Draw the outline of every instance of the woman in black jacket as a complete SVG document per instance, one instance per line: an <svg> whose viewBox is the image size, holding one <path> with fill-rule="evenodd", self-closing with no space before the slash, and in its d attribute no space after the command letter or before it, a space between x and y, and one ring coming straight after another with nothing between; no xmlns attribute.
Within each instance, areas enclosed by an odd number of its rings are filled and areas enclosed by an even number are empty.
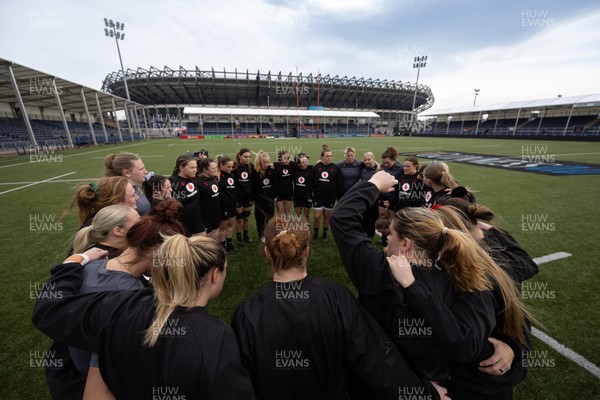
<svg viewBox="0 0 600 400"><path fill-rule="evenodd" d="M295 163L290 160L290 153L286 150L280 150L277 155L277 161L274 165L273 190L276 209L278 213L289 213L292 205L294 184L294 171L296 167Z"/></svg>
<svg viewBox="0 0 600 400"><path fill-rule="evenodd" d="M238 197L237 181L232 173L234 162L227 156L219 156L218 161L220 174L219 179L219 193L221 217L219 232L219 239L228 253L233 253L237 251L232 242L233 228L235 224L237 211Z"/></svg>
<svg viewBox="0 0 600 400"><path fill-rule="evenodd" d="M75 347L98 352L101 373L112 393L119 399L146 399L167 395L190 399L255 399L247 372L241 365L236 339L230 327L206 311L206 304L220 294L226 274L226 256L222 245L214 240L203 236L188 238L182 235L174 235L166 240L156 253L152 271L154 289L143 289L135 292L123 291L76 295L80 285L87 255L74 255L52 271L52 276L38 296L33 313L34 326L55 340ZM96 259L106 253L96 249Z"/></svg>
<svg viewBox="0 0 600 400"><path fill-rule="evenodd" d="M310 213L312 206L312 193L309 193L309 188L313 187L311 182L312 176L312 167L309 163L308 155L303 154L298 157L297 167L293 170L294 193L293 196L294 203L294 207L296 215L303 215L307 221L310 220Z"/></svg>
<svg viewBox="0 0 600 400"><path fill-rule="evenodd" d="M199 199L198 182L196 176L198 167L197 160L191 155L185 154L178 157L172 174L170 178L172 185L172 197L176 199L182 203L184 207L179 217L186 230L188 235L205 235L205 227L202 222L202 214Z"/></svg>
<svg viewBox="0 0 600 400"><path fill-rule="evenodd" d="M252 177L252 189L255 206L255 215L256 223L259 239L263 245L265 242L264 231L267 221L275 214L275 202L274 198L273 185L275 170L270 162L270 155L261 149L256 156L254 166L255 171Z"/></svg>
<svg viewBox="0 0 600 400"><path fill-rule="evenodd" d="M217 164L212 160L208 158L204 158L198 163L197 182L199 197L198 196L202 218L202 222L205 227L207 236L208 236L218 241L221 217L220 200L220 192L217 178L218 174Z"/></svg>
<svg viewBox="0 0 600 400"><path fill-rule="evenodd" d="M245 243L253 243L249 235L249 219L254 202L252 190L252 177L254 173L254 169L251 160L252 152L246 148L242 148L237 153L233 171L232 173L237 182L238 198L238 204L236 218L236 232L237 244L241 246Z"/></svg>
<svg viewBox="0 0 600 400"><path fill-rule="evenodd" d="M300 215L279 214L269 221L265 230L266 243L265 254L272 264L273 281L250 296L240 304L233 318L232 326L237 335L243 364L250 374L257 397L262 400L289 399L347 399L351 397L359 399L399 399L399 391L422 394L422 398L437 399L437 391L425 380L416 376L380 327L358 303L350 292L339 284L308 275L306 265L309 249L310 227Z"/></svg>

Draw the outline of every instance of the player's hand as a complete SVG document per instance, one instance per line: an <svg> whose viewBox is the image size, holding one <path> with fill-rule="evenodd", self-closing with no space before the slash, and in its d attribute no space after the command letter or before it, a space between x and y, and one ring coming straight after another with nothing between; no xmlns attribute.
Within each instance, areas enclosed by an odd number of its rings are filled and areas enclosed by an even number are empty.
<svg viewBox="0 0 600 400"><path fill-rule="evenodd" d="M437 391L441 400L451 400L451 398L447 396L447 392L448 392L446 388L440 385L433 381L430 381L430 382L434 387Z"/></svg>
<svg viewBox="0 0 600 400"><path fill-rule="evenodd" d="M493 375L502 375L510 370L514 357L514 352L510 346L499 340L492 337L488 338L494 347L494 354L489 358L480 362L479 369L482 372Z"/></svg>
<svg viewBox="0 0 600 400"><path fill-rule="evenodd" d="M95 247L93 247L89 249L82 253L83 254L87 255L89 257L89 261L93 261L101 259L107 258L108 254L108 251Z"/></svg>
<svg viewBox="0 0 600 400"><path fill-rule="evenodd" d="M387 257L388 262L393 276L396 281L404 288L409 286L416 281L415 280L410 263L404 254L394 254Z"/></svg>
<svg viewBox="0 0 600 400"><path fill-rule="evenodd" d="M394 187L398 182L392 175L385 171L379 171L373 175L368 181L375 184L381 193L386 193L394 191Z"/></svg>

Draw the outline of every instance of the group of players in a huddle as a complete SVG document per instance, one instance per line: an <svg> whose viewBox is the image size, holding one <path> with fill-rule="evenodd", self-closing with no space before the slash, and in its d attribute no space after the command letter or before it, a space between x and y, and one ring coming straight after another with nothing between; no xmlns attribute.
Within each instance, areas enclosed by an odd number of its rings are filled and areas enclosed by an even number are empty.
<svg viewBox="0 0 600 400"><path fill-rule="evenodd" d="M365 153L362 161L356 160L354 147L344 148L344 159L334 164L332 151L325 145L314 165L310 164L309 155L301 153L292 156L287 150L277 152L276 161L272 162L269 153L260 150L257 154L246 148L239 149L234 160L227 156L217 156L215 160L210 159L206 150L179 156L170 179L174 197L184 204L181 220L190 235L205 234L220 241L230 253L236 251L232 238L235 225L236 240L238 247L253 241L249 234L249 220L253 205L259 241L264 242L264 229L266 221L277 213L291 213L293 204L295 213L311 220L310 214L313 209L313 244L318 242L320 230L323 242L328 240L329 218L336 202L358 181L368 181L378 170L385 170L399 181L393 193L381 193L377 206L369 211L364 227L372 238L377 217L389 218L390 214L404 207L433 206L441 198L449 197L452 189L456 186L445 164L433 164L430 168L433 189L424 182L423 168L419 169L418 159L413 156L405 158L402 162L398 160L398 151L390 146L381 154L381 163L376 162L373 152ZM153 198L161 199L162 195L159 188L152 194Z"/></svg>
<svg viewBox="0 0 600 400"><path fill-rule="evenodd" d="M171 176L148 173L140 157L126 152L105 157L105 178L78 188L76 198L81 226L67 259L53 270L53 275L38 296L33 317L35 326L53 339L52 353L63 360L64 367L45 371L52 398L69 399L153 398L294 399L511 399L513 387L525 379L531 316L518 296L520 283L538 273L535 262L508 233L491 225L494 214L487 207L475 204L474 195L456 182L443 162L421 167L412 155L400 162L396 148L386 148L378 162L370 151L358 162L353 147L344 148L344 160L334 163L332 151L324 145L318 160L311 164L308 155L279 151L273 163L268 153L241 148L234 157L220 155L213 161L206 150L178 156ZM244 300L237 308L230 327L207 312L205 306L221 293L226 274L227 253L235 253L233 232L238 247L254 242L248 230L253 209L259 238L272 265L273 281ZM310 244L327 241L330 227L345 268L359 295L358 300L340 284L308 275L306 267ZM382 235L383 248L372 243L376 228Z"/></svg>

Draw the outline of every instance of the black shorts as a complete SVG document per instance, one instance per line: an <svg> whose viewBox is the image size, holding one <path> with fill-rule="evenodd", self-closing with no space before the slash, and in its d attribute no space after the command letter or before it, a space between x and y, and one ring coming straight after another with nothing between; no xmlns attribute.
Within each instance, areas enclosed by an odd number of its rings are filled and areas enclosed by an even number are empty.
<svg viewBox="0 0 600 400"><path fill-rule="evenodd" d="M235 218L237 214L237 212L236 207L232 206L228 207L225 207L227 208L221 210L221 221L230 220L228 219Z"/></svg>
<svg viewBox="0 0 600 400"><path fill-rule="evenodd" d="M251 208L254 203L252 199L250 198L245 198L247 199L242 199L238 201L237 207L240 208Z"/></svg>
<svg viewBox="0 0 600 400"><path fill-rule="evenodd" d="M276 195L274 199L276 201L292 201L293 197L293 194L291 193L283 193L285 194Z"/></svg>
<svg viewBox="0 0 600 400"><path fill-rule="evenodd" d="M298 200L294 201L294 207L297 208L299 207L310 208L312 207L312 202L307 199L303 199L305 200Z"/></svg>
<svg viewBox="0 0 600 400"><path fill-rule="evenodd" d="M315 200L313 203L313 208L316 209L324 208L327 209L333 209L335 202L335 200L331 201L319 201Z"/></svg>

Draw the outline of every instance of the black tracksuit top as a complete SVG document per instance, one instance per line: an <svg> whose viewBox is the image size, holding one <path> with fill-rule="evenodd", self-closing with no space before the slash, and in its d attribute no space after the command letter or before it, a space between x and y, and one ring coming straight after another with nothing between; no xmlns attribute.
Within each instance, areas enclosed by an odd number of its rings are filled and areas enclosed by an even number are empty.
<svg viewBox="0 0 600 400"><path fill-rule="evenodd" d="M221 215L220 208L220 194L218 182L215 177L207 177L199 176L197 179L199 195L199 200L203 223L206 227L218 225L220 222Z"/></svg>
<svg viewBox="0 0 600 400"><path fill-rule="evenodd" d="M273 191L275 197L293 197L293 176L294 170L298 167L292 162L286 165L277 161L274 165L273 182Z"/></svg>
<svg viewBox="0 0 600 400"><path fill-rule="evenodd" d="M238 195L237 182L233 174L228 174L222 171L220 174L220 178L218 183L219 187L219 192L220 206L222 211L237 207L238 199Z"/></svg>
<svg viewBox="0 0 600 400"><path fill-rule="evenodd" d="M248 166L237 165L232 172L237 181L238 194L238 198L240 201L246 199L252 199L252 187L251 176L255 173L253 165L249 164Z"/></svg>
<svg viewBox="0 0 600 400"><path fill-rule="evenodd" d="M172 196L178 200L183 204L183 208L179 216L179 219L185 227L189 235L203 232L205 228L202 222L202 214L199 199L199 195L197 178L184 178L178 175L173 175L170 177L173 192Z"/></svg>
<svg viewBox="0 0 600 400"><path fill-rule="evenodd" d="M346 288L337 283L310 276L303 279L289 282L271 282L250 296L240 304L233 317L232 326L237 335L243 365L249 372L257 397L262 400L296 399L301 400L349 399L384 399L397 400L399 388L410 387L415 394L420 392L429 399L437 398L425 379L420 378L412 371L384 331L363 308Z"/></svg>
<svg viewBox="0 0 600 400"><path fill-rule="evenodd" d="M306 169L295 168L293 173L294 191L293 198L295 202L302 201L312 200L312 193L309 193L309 190L312 186L311 182L312 176L312 169L313 167L309 165Z"/></svg>
<svg viewBox="0 0 600 400"><path fill-rule="evenodd" d="M168 395L176 398L197 399L228 399L232 400L255 399L247 371L242 367L235 335L230 327L222 321L210 315L204 307L176 307L160 331L160 336L154 347L149 348L143 344L143 332L153 324L155 305L153 289L144 289L136 291L119 291L77 295L82 279L83 267L76 263L67 263L54 268L50 279L44 286L41 297L36 301L33 314L33 323L35 327L56 341L79 348L94 351L99 354L99 367L107 385L117 399L150 399ZM61 294L60 298L51 294L56 291ZM54 299L47 302L44 297Z"/></svg>
<svg viewBox="0 0 600 400"><path fill-rule="evenodd" d="M331 163L328 166L322 163L318 163L312 167L311 186L309 189L309 196L312 195L313 202L321 202L326 203L331 202L335 202L343 188L343 177L340 169L335 164Z"/></svg>

